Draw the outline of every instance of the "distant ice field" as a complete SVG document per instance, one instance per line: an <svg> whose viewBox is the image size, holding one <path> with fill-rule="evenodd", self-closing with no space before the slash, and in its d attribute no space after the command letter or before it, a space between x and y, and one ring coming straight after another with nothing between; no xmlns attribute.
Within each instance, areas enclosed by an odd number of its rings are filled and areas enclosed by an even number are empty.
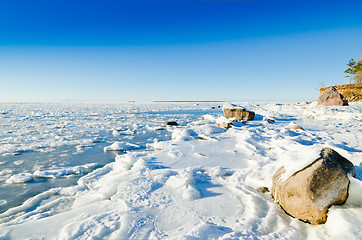
<svg viewBox="0 0 362 240"><path fill-rule="evenodd" d="M362 103L351 103L349 107L335 107L317 106L316 103L236 103L256 113L255 121L237 122L233 128L227 129L216 126L216 122L224 121L220 102L199 102L137 103L131 102L116 104L0 104L0 239L362 239L362 207ZM273 173L281 166L286 167L285 179L318 158L321 148L331 147L356 165L357 179L350 178L349 198L344 206L334 206L329 210L327 223L320 226L313 226L295 219L286 214L268 193L261 193L256 190L261 186L271 189ZM180 125L176 127L163 127L166 121L175 121ZM304 130L288 130L288 125L299 124Z"/></svg>
<svg viewBox="0 0 362 240"><path fill-rule="evenodd" d="M128 142L140 145L140 149L145 149L147 143L153 142L155 138L162 140L169 140L172 136L162 126L167 120L177 120L181 125L193 121L204 114L220 114L220 110L211 109L211 106L219 106L223 103L208 104L188 103L167 104L153 103L139 104L125 103L123 104L0 104L0 213L5 211L10 207L19 205L29 198L50 188L67 186L75 184L80 177L114 160L116 153L122 155L125 151L113 152L104 152L103 148L116 141L124 140ZM37 171L63 171L63 174L54 174L47 176L33 175ZM11 176L18 176L14 181L8 180ZM78 165L82 169L71 170ZM93 163L93 165L82 167L84 165ZM112 131L120 133L115 135Z"/></svg>

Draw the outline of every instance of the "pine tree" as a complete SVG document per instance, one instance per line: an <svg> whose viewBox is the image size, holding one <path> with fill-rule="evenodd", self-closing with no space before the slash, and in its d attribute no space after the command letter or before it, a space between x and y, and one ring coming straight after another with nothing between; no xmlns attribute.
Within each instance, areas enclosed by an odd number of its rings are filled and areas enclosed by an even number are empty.
<svg viewBox="0 0 362 240"><path fill-rule="evenodd" d="M346 76L344 77L349 77L350 79L350 85L351 83L351 82L354 76L357 72L355 68L356 64L355 60L353 59L354 58L350 59L348 64L346 65L350 68L348 68L343 72L349 75Z"/></svg>

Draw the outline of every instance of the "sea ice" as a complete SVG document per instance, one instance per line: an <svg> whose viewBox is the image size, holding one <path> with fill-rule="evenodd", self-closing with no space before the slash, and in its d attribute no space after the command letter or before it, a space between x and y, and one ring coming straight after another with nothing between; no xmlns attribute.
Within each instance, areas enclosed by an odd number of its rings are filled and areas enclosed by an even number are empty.
<svg viewBox="0 0 362 240"><path fill-rule="evenodd" d="M114 129L114 123L127 118L133 121L124 121L123 129L134 129L135 135L158 134L155 140L155 135L145 137L148 149L139 149L138 145L125 142L115 142L103 150L135 150L120 153L115 157L115 161L97 169L80 178L75 186L54 188L36 195L19 206L0 214L0 238L13 239L210 239L361 239L362 209L361 193L362 189L361 147L362 137L361 127L362 103L356 103L344 108L320 106L313 104L267 104L239 103L260 115L260 120L251 121L226 129L216 127L215 123L222 113L198 120L210 106L201 104L148 103L143 104L130 103L123 108L120 116L118 107L85 105L89 110L82 112L81 108L75 107L91 122L88 126L103 129ZM261 187L271 188L273 175L280 166L286 166L285 179L318 158L320 150L325 147L331 147L352 162L356 166L357 179L350 178L349 196L345 205L329 208L327 223L316 227L288 216L268 193L260 193L257 189ZM182 126L156 132L154 127L171 118L167 111L182 111L182 109L200 111L200 115L194 117L192 121L180 115ZM67 129L73 124L80 128L88 122L69 118L56 126L65 131L64 139L77 145L81 139L93 139L89 135ZM24 141L24 149L30 149L37 145L50 146L51 141L43 131L35 142ZM12 175L7 181L22 182L30 181L35 173ZM58 169L36 172L38 176L49 177L60 176L63 172ZM305 127L305 131L290 131L285 128L292 122ZM21 147L10 142L1 152L17 152ZM58 117L67 106L49 106ZM29 117L36 118L42 111L32 114L19 107L16 111L24 112ZM271 124L261 121L264 116L270 116L276 121ZM18 142L25 140L15 133ZM6 177L13 172L2 172ZM147 126L139 130L135 126ZM67 168L70 172L78 169ZM159 138L171 133L167 138ZM107 123L101 124L105 117ZM21 131L19 126L13 130ZM0 111L7 112L7 108Z"/></svg>

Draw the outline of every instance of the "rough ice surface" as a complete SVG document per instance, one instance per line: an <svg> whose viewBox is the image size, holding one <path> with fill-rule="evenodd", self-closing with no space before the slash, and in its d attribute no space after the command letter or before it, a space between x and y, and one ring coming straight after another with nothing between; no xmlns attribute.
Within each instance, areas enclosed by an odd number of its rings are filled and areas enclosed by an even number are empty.
<svg viewBox="0 0 362 240"><path fill-rule="evenodd" d="M133 149L141 147L139 146L138 145L126 142L117 142L119 141L115 142L111 145L106 147L104 147L104 151L117 151L128 150Z"/></svg>
<svg viewBox="0 0 362 240"><path fill-rule="evenodd" d="M43 171L37 170L33 173L21 173L13 175L8 179L4 183L11 184L24 183L33 180L33 178L59 178L59 177L67 175L80 174L82 170L93 168L98 164L94 163L90 163L92 164L88 164L81 166L77 166L69 168L58 169L46 170Z"/></svg>
<svg viewBox="0 0 362 240"><path fill-rule="evenodd" d="M19 205L0 214L0 239L362 239L362 148L362 103L351 103L349 107L331 107L309 104L239 103L260 116L257 120L239 124L228 130L214 126L221 113L217 108L212 116L209 103L128 103L117 105L71 104L1 105L0 112L8 113L1 116L1 139L0 152L5 160L1 160L0 178L7 187L31 184L35 177L56 179L75 174L88 167L89 172L78 179L75 185L52 188L35 195ZM329 210L327 224L315 226L297 220L286 214L268 193L260 193L256 189L260 187L271 188L273 175L279 167L286 166L285 179L319 157L320 149L331 147L352 162L356 166L357 178L351 178L349 198L344 206L334 206ZM7 156L21 154L27 151L46 151L50 153L61 146L77 146L82 150L100 145L109 146L115 139L141 147L116 154L113 161L99 168L92 164L61 168L40 169L30 172L17 172L7 166ZM168 120L177 120L179 127L161 128L162 124ZM287 126L292 122L304 127L304 131L287 130ZM262 121L263 117L273 118L275 122ZM147 136L143 142L137 140L141 136ZM24 162L14 167L20 167L29 163ZM7 201L0 200L0 207ZM198 120L205 114L204 120Z"/></svg>

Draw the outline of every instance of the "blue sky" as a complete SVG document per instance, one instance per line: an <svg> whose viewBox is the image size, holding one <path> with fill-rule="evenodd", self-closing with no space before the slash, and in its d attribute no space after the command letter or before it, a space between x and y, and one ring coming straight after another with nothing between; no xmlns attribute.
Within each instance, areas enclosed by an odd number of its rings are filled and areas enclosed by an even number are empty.
<svg viewBox="0 0 362 240"><path fill-rule="evenodd" d="M1 0L0 5L0 102L104 102L168 100L215 100L238 101L309 101L317 98L320 86L349 83L343 72L349 59L362 57L362 36L361 1L271 0L167 0L97 1Z"/></svg>

